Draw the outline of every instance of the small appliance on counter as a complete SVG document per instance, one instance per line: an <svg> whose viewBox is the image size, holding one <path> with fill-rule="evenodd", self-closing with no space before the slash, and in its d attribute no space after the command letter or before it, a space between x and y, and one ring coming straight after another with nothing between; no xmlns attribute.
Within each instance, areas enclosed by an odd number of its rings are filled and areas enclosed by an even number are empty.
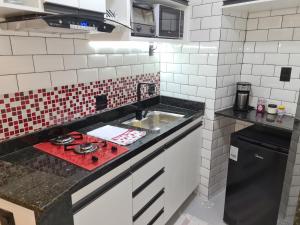
<svg viewBox="0 0 300 225"><path fill-rule="evenodd" d="M155 37L155 31L156 33L155 25L153 9L153 5L152 5L144 0L133 0L132 4L131 25L133 30L132 31L132 36L149 37Z"/></svg>
<svg viewBox="0 0 300 225"><path fill-rule="evenodd" d="M277 105L275 104L268 104L267 114L268 113L269 114L276 115L277 113Z"/></svg>
<svg viewBox="0 0 300 225"><path fill-rule="evenodd" d="M237 85L237 89L235 102L234 109L236 111L248 111L253 108L249 106L249 101L251 89L251 84L247 82L238 82Z"/></svg>

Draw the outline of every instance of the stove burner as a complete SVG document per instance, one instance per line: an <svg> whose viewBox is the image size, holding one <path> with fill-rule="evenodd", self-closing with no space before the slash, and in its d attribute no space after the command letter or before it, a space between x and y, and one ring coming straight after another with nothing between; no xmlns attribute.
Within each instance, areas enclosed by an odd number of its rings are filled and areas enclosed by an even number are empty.
<svg viewBox="0 0 300 225"><path fill-rule="evenodd" d="M55 145L63 145L70 144L76 140L81 140L83 139L83 135L81 134L72 134L70 135L62 135L57 137L50 140L51 143Z"/></svg>
<svg viewBox="0 0 300 225"><path fill-rule="evenodd" d="M94 152L98 150L99 148L99 146L97 144L93 143L86 143L82 144L75 146L74 151L79 154L86 154Z"/></svg>
<svg viewBox="0 0 300 225"><path fill-rule="evenodd" d="M105 141L101 142L94 142L78 144L71 144L65 145L64 151L74 151L75 153L82 154L87 154L92 153L96 151L101 147L105 147L107 146L107 142ZM102 144L100 147L99 144Z"/></svg>
<svg viewBox="0 0 300 225"><path fill-rule="evenodd" d="M91 171L103 165L128 151L126 147L117 145L111 142L106 141L95 137L83 134L76 132L72 132L72 133L58 137L58 141L61 143L65 143L71 140L66 141L63 139L68 139L69 137L79 139L67 144L55 144L54 139L50 141L42 142L38 144L34 145L34 147L42 152L54 156L49 158L59 162L63 160L63 166L62 170L68 170L69 166L73 168L69 163L70 163L79 167L86 170Z"/></svg>

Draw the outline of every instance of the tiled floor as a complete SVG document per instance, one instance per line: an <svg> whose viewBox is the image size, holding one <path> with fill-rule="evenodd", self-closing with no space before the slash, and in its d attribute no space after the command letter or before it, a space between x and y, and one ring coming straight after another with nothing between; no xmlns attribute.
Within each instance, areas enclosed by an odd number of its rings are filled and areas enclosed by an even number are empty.
<svg viewBox="0 0 300 225"><path fill-rule="evenodd" d="M223 221L223 217L225 198L225 190L220 193L208 202L201 200L196 194L192 196L178 212L177 218L172 219L176 221L169 221L168 225L227 225ZM278 225L291 225L291 224L280 219L278 221Z"/></svg>
<svg viewBox="0 0 300 225"><path fill-rule="evenodd" d="M208 202L206 202L200 199L197 195L193 196L193 197L184 208L176 222L170 224L179 225L225 225L225 224L222 219L223 217L224 206L225 198L225 191L223 191L215 197Z"/></svg>

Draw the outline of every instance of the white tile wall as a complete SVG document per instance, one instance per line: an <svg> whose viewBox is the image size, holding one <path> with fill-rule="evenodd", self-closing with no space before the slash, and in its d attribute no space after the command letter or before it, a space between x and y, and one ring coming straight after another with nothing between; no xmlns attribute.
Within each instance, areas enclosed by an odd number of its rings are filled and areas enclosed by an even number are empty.
<svg viewBox="0 0 300 225"><path fill-rule="evenodd" d="M6 94L12 92L17 92L18 90L17 80L15 75L11 75L7 76L0 76L0 82L1 86L0 90L0 94Z"/></svg>
<svg viewBox="0 0 300 225"><path fill-rule="evenodd" d="M211 125L205 125L204 134L204 143L201 151L202 163L200 170L200 177L201 183L199 190L202 197L208 198L212 196L225 186L226 169L227 165L228 141L229 131L233 130L234 121L230 120L226 122L227 119L216 119L214 114L215 110L231 106L233 102L235 93L235 83L240 80L240 75L242 67L243 51L243 44L247 22L246 17L232 16L222 16L222 1L216 0L195 0L191 2L192 12L191 39L192 43L172 47L160 46L159 49L165 50L160 54L161 62L161 94L166 95L206 102L205 124ZM264 59L264 54L257 53L259 62L263 65ZM219 120L223 124L227 124L219 128ZM253 53L255 46L255 42L253 42ZM264 40L268 37L266 32Z"/></svg>
<svg viewBox="0 0 300 225"><path fill-rule="evenodd" d="M81 35L69 35L65 36L40 34L36 33L18 32L1 32L0 41L0 62L1 94L12 93L19 91L25 91L64 85L69 84L84 83L98 80L104 80L122 76L139 75L146 73L156 73L160 70L159 65L160 61L158 53L150 57L147 51L129 47L116 48L111 44L106 44L104 48L94 46ZM194 45L191 45L185 50L193 53ZM181 60L182 56L178 56L177 60ZM187 62L186 58L181 62Z"/></svg>
<svg viewBox="0 0 300 225"><path fill-rule="evenodd" d="M86 83L95 81L99 80L98 74L99 72L97 68L92 68L94 69L85 69L77 70L78 82L79 83Z"/></svg>
<svg viewBox="0 0 300 225"><path fill-rule="evenodd" d="M34 72L34 68L33 63L32 56L0 56L0 65L1 69L0 71L0 75L4 75L22 73L29 73Z"/></svg>
<svg viewBox="0 0 300 225"><path fill-rule="evenodd" d="M294 115L296 107L296 102L299 91L299 78L300 72L298 67L300 64L300 43L298 39L300 24L300 15L295 7L289 9L268 11L264 12L249 14L247 25L246 41L244 47L245 54L243 60L243 67L241 75L241 80L253 83L251 104L255 106L259 97L265 97L268 101L286 105L288 113ZM279 80L281 67L287 67L292 66L292 76L293 80L290 82L282 82Z"/></svg>
<svg viewBox="0 0 300 225"><path fill-rule="evenodd" d="M12 54L12 50L10 42L10 38L7 36L0 36L0 55L10 55Z"/></svg>
<svg viewBox="0 0 300 225"><path fill-rule="evenodd" d="M47 47L48 54L74 54L74 46L73 39L52 38L47 38L46 37Z"/></svg>
<svg viewBox="0 0 300 225"><path fill-rule="evenodd" d="M42 72L51 71L64 70L64 65L63 58L62 56L54 55L35 55L33 57L35 69L36 72Z"/></svg>
<svg viewBox="0 0 300 225"><path fill-rule="evenodd" d="M15 55L20 55L39 54L46 54L46 45L45 38L37 37L28 37L12 36L11 39L11 43L14 56Z"/></svg>
<svg viewBox="0 0 300 225"><path fill-rule="evenodd" d="M66 71L61 71L51 72L51 76L52 84L54 87L57 87L65 85L76 84L77 82L77 75L76 70L70 70Z"/></svg>
<svg viewBox="0 0 300 225"><path fill-rule="evenodd" d="M48 72L44 73L40 73L26 74L21 74L17 75L17 79L18 83L19 91L26 91L45 88L50 88L52 84L51 83L50 73Z"/></svg>

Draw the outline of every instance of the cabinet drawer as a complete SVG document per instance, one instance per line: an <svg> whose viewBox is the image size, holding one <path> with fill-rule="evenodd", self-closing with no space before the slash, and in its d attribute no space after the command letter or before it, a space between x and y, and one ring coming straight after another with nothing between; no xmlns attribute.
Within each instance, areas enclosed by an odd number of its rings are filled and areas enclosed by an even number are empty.
<svg viewBox="0 0 300 225"><path fill-rule="evenodd" d="M143 212L136 214L133 219L134 222L133 225L144 225L153 224L153 221L158 214L164 209L164 190L163 190L157 195L158 197L154 202L150 202L150 206L145 210L142 209Z"/></svg>
<svg viewBox="0 0 300 225"><path fill-rule="evenodd" d="M104 185L110 181L114 178L121 174L130 168L130 166L129 162L126 162L124 163L118 167L94 181L84 187L76 192L72 194L72 203L74 204L78 202L89 194L96 190L100 187Z"/></svg>
<svg viewBox="0 0 300 225"><path fill-rule="evenodd" d="M142 185L149 179L161 170L164 166L164 154L163 150L158 150L158 153L154 152L155 154L159 154L152 159L140 168L133 173L133 189L134 191Z"/></svg>
<svg viewBox="0 0 300 225"><path fill-rule="evenodd" d="M152 222L147 225L165 225L164 211L163 210L157 214L156 218L154 218Z"/></svg>
<svg viewBox="0 0 300 225"><path fill-rule="evenodd" d="M133 202L133 213L134 215L146 205L158 192L164 188L165 177L164 176L164 169L163 169L157 173L153 178L157 178L151 182L148 186L135 196L134 195Z"/></svg>

